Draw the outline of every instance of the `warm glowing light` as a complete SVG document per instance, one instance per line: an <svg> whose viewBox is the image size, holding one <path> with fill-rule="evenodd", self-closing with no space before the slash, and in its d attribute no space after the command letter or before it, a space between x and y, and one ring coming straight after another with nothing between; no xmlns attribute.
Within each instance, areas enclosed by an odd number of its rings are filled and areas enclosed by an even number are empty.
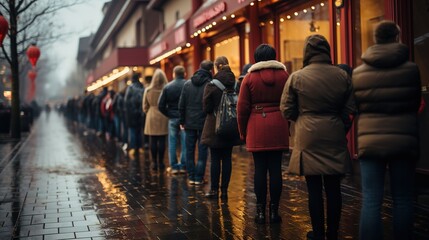
<svg viewBox="0 0 429 240"><path fill-rule="evenodd" d="M296 12L294 14L295 16L299 16L297 15L300 13Z"/></svg>
<svg viewBox="0 0 429 240"><path fill-rule="evenodd" d="M336 26L340 26L340 22L335 23L338 25Z"/></svg>
<svg viewBox="0 0 429 240"><path fill-rule="evenodd" d="M291 16L289 15L287 15L287 19L291 19Z"/></svg>
<svg viewBox="0 0 429 240"><path fill-rule="evenodd" d="M154 59L150 60L150 62L149 62L151 65L156 63L176 53L182 50L182 47L176 47L178 48L169 51Z"/></svg>
<svg viewBox="0 0 429 240"><path fill-rule="evenodd" d="M222 19L225 20L228 18L225 16L223 16Z"/></svg>
<svg viewBox="0 0 429 240"><path fill-rule="evenodd" d="M133 71L137 71L139 69L137 67L133 67Z"/></svg>
<svg viewBox="0 0 429 240"><path fill-rule="evenodd" d="M231 14L231 18L235 18L235 14Z"/></svg>
<svg viewBox="0 0 429 240"><path fill-rule="evenodd" d="M319 6L322 6L323 8L324 4L323 2L319 4L321 5Z"/></svg>
<svg viewBox="0 0 429 240"><path fill-rule="evenodd" d="M211 51L211 47L207 47L206 50L207 51Z"/></svg>
<svg viewBox="0 0 429 240"><path fill-rule="evenodd" d="M252 2L251 1L250 6L254 6L254 2Z"/></svg>
<svg viewBox="0 0 429 240"><path fill-rule="evenodd" d="M274 22L271 20L268 22L272 25Z"/></svg>
<svg viewBox="0 0 429 240"><path fill-rule="evenodd" d="M197 33L200 34L201 34L201 30L198 30Z"/></svg>
<svg viewBox="0 0 429 240"><path fill-rule="evenodd" d="M128 86L131 85L132 81L130 80L129 79L126 83Z"/></svg>
<svg viewBox="0 0 429 240"><path fill-rule="evenodd" d="M87 91L91 92L113 81L126 74L130 71L130 69L129 67L125 67L123 70L117 73L113 74L109 77L104 76L102 79L104 80L98 80L93 84L87 88Z"/></svg>
<svg viewBox="0 0 429 240"><path fill-rule="evenodd" d="M205 29L206 30L210 29L210 26L206 26Z"/></svg>
<svg viewBox="0 0 429 240"><path fill-rule="evenodd" d="M213 22L212 25L214 26L218 23L215 22Z"/></svg>
<svg viewBox="0 0 429 240"><path fill-rule="evenodd" d="M280 22L284 22L285 21L284 18L280 18Z"/></svg>
<svg viewBox="0 0 429 240"><path fill-rule="evenodd" d="M304 9L303 12L306 13L307 13L307 9Z"/></svg>
<svg viewBox="0 0 429 240"><path fill-rule="evenodd" d="M220 43L215 43L217 44L214 46L219 47L222 45Z"/></svg>
<svg viewBox="0 0 429 240"><path fill-rule="evenodd" d="M190 43L186 43L186 47L190 47L192 45Z"/></svg>
<svg viewBox="0 0 429 240"><path fill-rule="evenodd" d="M311 9L314 10L315 10L315 6L311 6Z"/></svg>
<svg viewBox="0 0 429 240"><path fill-rule="evenodd" d="M192 35L196 37L197 35L198 37L198 33L196 32Z"/></svg>
<svg viewBox="0 0 429 240"><path fill-rule="evenodd" d="M204 28L200 30L202 31L200 32L205 32L207 30Z"/></svg>
<svg viewBox="0 0 429 240"><path fill-rule="evenodd" d="M12 95L11 91L4 91L3 93L4 97L10 100L12 96Z"/></svg>

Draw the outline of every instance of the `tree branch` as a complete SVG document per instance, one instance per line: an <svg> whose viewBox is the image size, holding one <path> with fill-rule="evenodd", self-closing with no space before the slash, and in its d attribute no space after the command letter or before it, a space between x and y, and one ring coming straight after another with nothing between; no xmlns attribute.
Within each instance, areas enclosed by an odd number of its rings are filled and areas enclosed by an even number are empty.
<svg viewBox="0 0 429 240"><path fill-rule="evenodd" d="M37 2L37 0L33 0L31 1L25 6L21 9L22 4L26 1L23 0L20 0L16 9L17 9L17 14L18 16L23 12L27 10L30 6Z"/></svg>
<svg viewBox="0 0 429 240"><path fill-rule="evenodd" d="M4 47L4 45L1 46L2 50L2 51L6 59L11 66L12 62L6 51Z"/></svg>
<svg viewBox="0 0 429 240"><path fill-rule="evenodd" d="M0 6L9 14L10 14L10 11L9 10L4 3L0 2ZM3 15L4 17L4 15L0 10L0 15Z"/></svg>
<svg viewBox="0 0 429 240"><path fill-rule="evenodd" d="M18 34L22 32L23 31L24 31L34 23L38 17L42 16L48 13L49 7L46 8L37 14L35 14L31 20L17 32Z"/></svg>

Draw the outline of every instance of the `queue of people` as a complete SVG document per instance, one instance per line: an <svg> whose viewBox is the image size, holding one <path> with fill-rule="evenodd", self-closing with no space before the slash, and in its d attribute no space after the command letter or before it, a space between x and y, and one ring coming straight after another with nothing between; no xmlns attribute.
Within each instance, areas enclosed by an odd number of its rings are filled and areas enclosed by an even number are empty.
<svg viewBox="0 0 429 240"><path fill-rule="evenodd" d="M285 151L289 151L289 138L294 142L289 165L289 173L305 177L308 193L308 206L312 229L307 235L308 239L338 239L342 207L341 179L351 170L351 158L347 146L347 135L354 120L357 125L358 156L361 168L363 197L360 224L360 239L382 239L381 210L385 173L388 166L392 191L394 236L398 239L412 239L413 219L413 189L414 171L419 152L417 118L420 101L420 80L418 67L408 60L408 48L399 41L400 29L393 21L383 21L375 29L375 44L362 55L363 64L353 71L348 65L332 65L330 44L322 35L312 35L306 38L302 69L289 74L284 64L276 60L276 50L268 44L261 44L254 52L255 65L245 65L238 80L230 68L228 59L223 56L216 58L214 62L207 60L202 61L198 70L186 81L184 66L173 67L173 81L168 82L167 77L161 69L156 70L149 85L145 87L139 80L139 74L132 75L132 84L119 93L104 89L97 95L90 93L75 102L79 110L78 121L123 143L130 157L142 151L143 128L149 142L153 171L165 171L164 155L168 138L168 172L172 174L186 174L189 185L201 185L205 183L206 161L210 150L210 190L204 195L210 199L227 198L230 179L234 174L232 167L233 146L244 145L253 156L254 172L254 190L256 197L255 224L265 224L267 203L269 207L268 223L275 224L283 221L279 210L282 191L282 162ZM222 110L221 103L225 92L233 92L239 96L236 107L237 137L224 138L217 133L218 117Z"/></svg>

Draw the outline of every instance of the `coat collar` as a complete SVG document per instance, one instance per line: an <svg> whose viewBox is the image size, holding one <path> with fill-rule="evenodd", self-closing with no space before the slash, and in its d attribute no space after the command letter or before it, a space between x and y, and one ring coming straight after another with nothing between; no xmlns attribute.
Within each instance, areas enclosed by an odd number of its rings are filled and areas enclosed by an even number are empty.
<svg viewBox="0 0 429 240"><path fill-rule="evenodd" d="M270 60L268 61L263 61L253 64L248 71L248 72L259 71L257 70L268 69L273 69L271 68L278 69L282 69L286 71L287 70L285 65L278 61L274 60Z"/></svg>

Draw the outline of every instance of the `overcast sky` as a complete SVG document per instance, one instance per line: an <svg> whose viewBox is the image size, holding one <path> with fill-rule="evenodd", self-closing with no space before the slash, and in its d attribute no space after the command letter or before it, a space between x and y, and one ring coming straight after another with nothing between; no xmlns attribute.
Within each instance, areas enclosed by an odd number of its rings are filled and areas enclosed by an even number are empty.
<svg viewBox="0 0 429 240"><path fill-rule="evenodd" d="M76 60L78 48L79 38L87 36L96 31L103 17L102 10L103 4L108 0L87 0L84 4L80 4L75 6L60 10L55 16L64 27L63 31L68 32L74 33L64 39L54 43L48 54L53 54L49 57L54 61L60 63L55 70L51 72L49 78L54 80L55 82L64 83L76 64Z"/></svg>

